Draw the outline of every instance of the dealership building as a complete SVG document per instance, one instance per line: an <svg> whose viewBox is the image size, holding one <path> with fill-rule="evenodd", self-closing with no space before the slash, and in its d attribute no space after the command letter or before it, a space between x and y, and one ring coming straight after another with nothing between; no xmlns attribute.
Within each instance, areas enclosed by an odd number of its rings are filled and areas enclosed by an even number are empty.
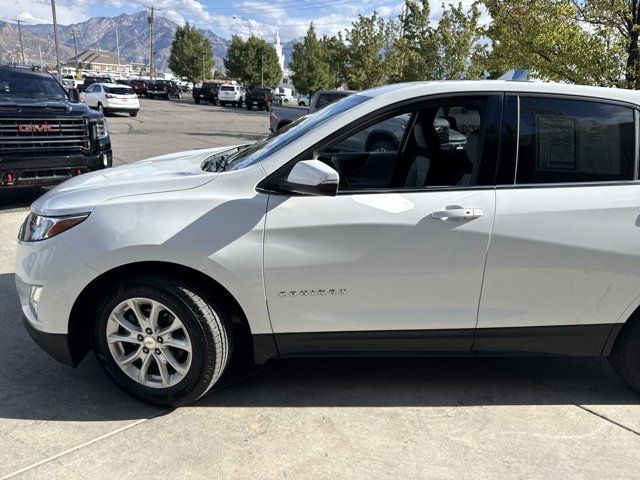
<svg viewBox="0 0 640 480"><path fill-rule="evenodd" d="M117 55L111 52L96 50L86 50L66 61L66 66L82 70L86 70L95 71L99 73L114 73L131 74L133 70L133 65L129 62L121 58L119 60Z"/></svg>

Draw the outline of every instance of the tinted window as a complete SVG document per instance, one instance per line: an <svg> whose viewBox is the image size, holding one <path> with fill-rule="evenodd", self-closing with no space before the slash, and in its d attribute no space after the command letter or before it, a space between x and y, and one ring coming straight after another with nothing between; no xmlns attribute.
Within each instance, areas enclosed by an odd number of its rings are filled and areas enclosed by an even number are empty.
<svg viewBox="0 0 640 480"><path fill-rule="evenodd" d="M0 97L11 97L32 98L62 100L68 98L64 89L53 77L47 75L34 73L30 71L21 71L21 69L0 69Z"/></svg>
<svg viewBox="0 0 640 480"><path fill-rule="evenodd" d="M329 104L346 96L350 95L350 93L325 93L320 95L317 102L316 109L318 110L325 107Z"/></svg>
<svg viewBox="0 0 640 480"><path fill-rule="evenodd" d="M222 89L220 90L225 91L235 91L235 87L231 86L224 86L220 88Z"/></svg>
<svg viewBox="0 0 640 480"><path fill-rule="evenodd" d="M127 95L132 94L132 90L130 88L120 87L104 87L105 92L112 94L121 95Z"/></svg>
<svg viewBox="0 0 640 480"><path fill-rule="evenodd" d="M583 182L629 180L634 179L634 118L632 109L616 105L585 101L543 98L520 98L520 119L519 142L516 180L520 184L533 183Z"/></svg>
<svg viewBox="0 0 640 480"><path fill-rule="evenodd" d="M317 152L317 158L340 172L341 190L370 189L408 189L449 186L470 186L479 159L485 99L457 99L439 104L435 103L415 105L404 113L387 118L372 125L367 125L345 139L323 148Z"/></svg>

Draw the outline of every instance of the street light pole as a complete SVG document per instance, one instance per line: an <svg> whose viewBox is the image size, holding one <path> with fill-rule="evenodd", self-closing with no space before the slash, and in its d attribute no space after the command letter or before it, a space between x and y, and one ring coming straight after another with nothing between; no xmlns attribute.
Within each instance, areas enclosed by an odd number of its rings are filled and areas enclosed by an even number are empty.
<svg viewBox="0 0 640 480"><path fill-rule="evenodd" d="M56 15L55 0L51 0L52 12L53 25L54 33L54 37L56 53L57 63L58 77L62 79L61 66L59 50L59 44L57 28L57 20Z"/></svg>
<svg viewBox="0 0 640 480"><path fill-rule="evenodd" d="M265 52L261 51L261 87L264 87L264 53Z"/></svg>

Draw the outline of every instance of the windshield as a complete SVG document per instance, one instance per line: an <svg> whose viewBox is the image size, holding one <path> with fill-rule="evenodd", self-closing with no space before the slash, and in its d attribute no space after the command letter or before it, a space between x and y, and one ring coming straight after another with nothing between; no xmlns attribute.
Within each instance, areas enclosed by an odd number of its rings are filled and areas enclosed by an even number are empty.
<svg viewBox="0 0 640 480"><path fill-rule="evenodd" d="M59 82L52 77L44 75L32 73L29 71L22 72L15 69L6 70L0 68L0 98L7 97L16 97L49 100L68 100L66 92Z"/></svg>
<svg viewBox="0 0 640 480"><path fill-rule="evenodd" d="M370 99L371 97L360 95L353 95L329 105L321 111L300 118L286 126L278 130L266 138L252 145L229 158L228 165L230 170L235 170L242 169L261 161L282 148L301 137L313 129L352 108Z"/></svg>
<svg viewBox="0 0 640 480"><path fill-rule="evenodd" d="M225 91L235 91L235 87L231 86L224 86L220 88L222 89L220 90Z"/></svg>
<svg viewBox="0 0 640 480"><path fill-rule="evenodd" d="M119 95L127 95L132 94L132 90L131 88L121 87L104 87L104 89L107 93Z"/></svg>

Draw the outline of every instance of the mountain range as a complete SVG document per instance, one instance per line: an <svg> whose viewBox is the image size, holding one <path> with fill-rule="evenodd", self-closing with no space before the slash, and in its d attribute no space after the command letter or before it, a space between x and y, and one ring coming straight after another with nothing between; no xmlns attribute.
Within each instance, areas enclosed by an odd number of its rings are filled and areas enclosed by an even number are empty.
<svg viewBox="0 0 640 480"><path fill-rule="evenodd" d="M73 33L76 32L76 42L78 52L89 49L117 52L116 24L122 62L149 63L149 25L147 11L142 11L132 14L122 14L116 17L94 17L79 23L68 25L58 25L61 62L75 55ZM22 34L26 64L36 64L55 65L56 59L52 24L22 24ZM172 41L178 24L156 14L154 25L155 58L158 70L167 70ZM0 21L0 63L9 62L19 54L19 32L16 24ZM210 41L215 57L217 70L224 70L223 59L226 55L230 40L221 37L209 29L198 29ZM283 44L283 52L287 66L296 39Z"/></svg>

